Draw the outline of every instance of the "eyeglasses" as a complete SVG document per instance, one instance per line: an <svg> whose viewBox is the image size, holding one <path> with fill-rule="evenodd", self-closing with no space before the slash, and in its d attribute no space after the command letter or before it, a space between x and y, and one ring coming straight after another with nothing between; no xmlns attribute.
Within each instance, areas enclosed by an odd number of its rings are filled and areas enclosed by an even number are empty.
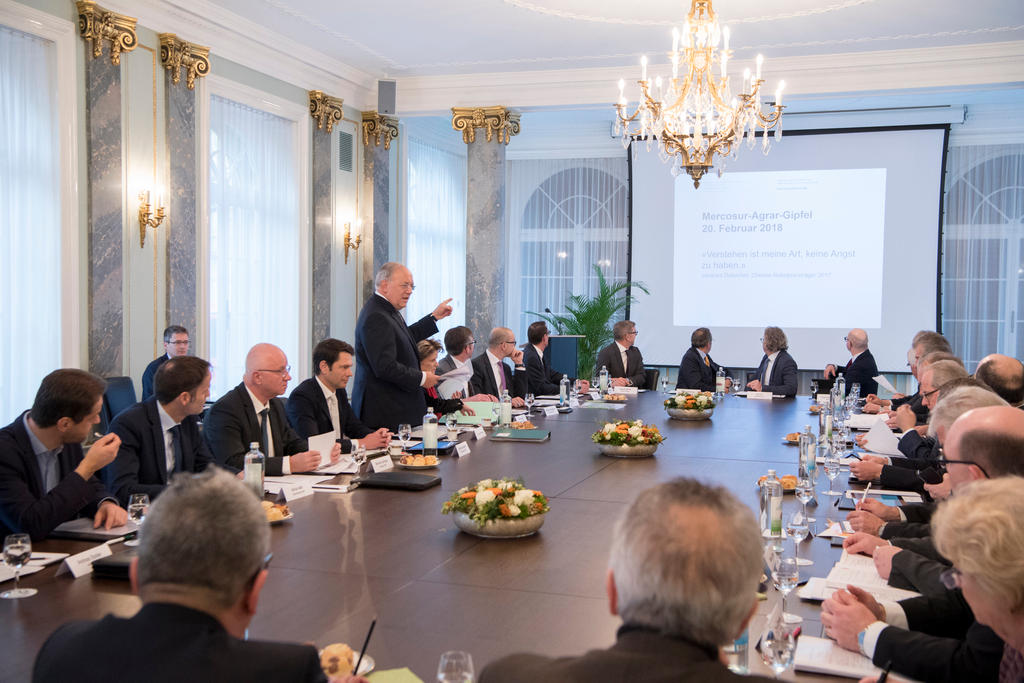
<svg viewBox="0 0 1024 683"><path fill-rule="evenodd" d="M848 336L844 336L843 339L844 342L848 341Z"/></svg>
<svg viewBox="0 0 1024 683"><path fill-rule="evenodd" d="M514 339L510 341L505 341L501 343L505 344L512 344L513 346L517 343L515 339Z"/></svg>
<svg viewBox="0 0 1024 683"><path fill-rule="evenodd" d="M173 345L177 346L184 345L186 346L190 344L190 340L179 340L175 341L170 341L165 343Z"/></svg>
<svg viewBox="0 0 1024 683"><path fill-rule="evenodd" d="M635 336L639 334L638 330L635 330L635 329L630 332L627 333L627 336Z"/></svg>
<svg viewBox="0 0 1024 683"><path fill-rule="evenodd" d="M951 567L941 573L939 577L943 585L949 590L953 590L959 587L962 575L962 574L958 569Z"/></svg>
<svg viewBox="0 0 1024 683"><path fill-rule="evenodd" d="M476 342L475 340L470 340L466 345L467 347L474 346L475 346Z"/></svg>
<svg viewBox="0 0 1024 683"><path fill-rule="evenodd" d="M277 369L257 369L256 372L265 372L279 374L281 375L290 374L290 364L283 367L285 368Z"/></svg>
<svg viewBox="0 0 1024 683"><path fill-rule="evenodd" d="M254 584L261 571L267 570L271 561L273 557L273 553L269 551L264 557L258 569L254 573L248 582L249 586L250 585Z"/></svg>
<svg viewBox="0 0 1024 683"><path fill-rule="evenodd" d="M981 471L985 478L991 478L985 469L979 462L970 460L950 460L945 457L944 450L940 447L938 450L938 458L932 461L936 464L948 467L950 465L974 465Z"/></svg>
<svg viewBox="0 0 1024 683"><path fill-rule="evenodd" d="M404 290L406 289L410 291L414 291L416 286L412 283L402 283L398 285L398 287Z"/></svg>
<svg viewBox="0 0 1024 683"><path fill-rule="evenodd" d="M926 392L922 393L922 399L927 398L933 395L939 391L939 389L933 389L933 390Z"/></svg>

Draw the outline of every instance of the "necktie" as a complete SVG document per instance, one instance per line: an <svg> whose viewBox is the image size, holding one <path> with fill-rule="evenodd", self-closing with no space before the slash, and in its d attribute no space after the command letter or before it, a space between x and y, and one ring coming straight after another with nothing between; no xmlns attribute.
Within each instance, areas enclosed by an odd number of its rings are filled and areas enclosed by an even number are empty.
<svg viewBox="0 0 1024 683"><path fill-rule="evenodd" d="M628 375L628 366L627 351L622 351L621 355L623 370L623 375Z"/></svg>
<svg viewBox="0 0 1024 683"><path fill-rule="evenodd" d="M766 359L764 371L761 379L762 389L760 390L764 391L764 386L768 384L769 378L769 372L771 365L771 359Z"/></svg>
<svg viewBox="0 0 1024 683"><path fill-rule="evenodd" d="M172 438L172 442L173 464L168 469L168 473L175 472L180 472L184 469L183 464L183 457L181 443L180 425L175 425L169 430Z"/></svg>
<svg viewBox="0 0 1024 683"><path fill-rule="evenodd" d="M848 362L846 366L847 369L849 369L852 364L852 359L853 361L852 357Z"/></svg>
<svg viewBox="0 0 1024 683"><path fill-rule="evenodd" d="M1008 644L1004 644L1004 652L1000 663L998 683L1017 683L1024 678L1024 657L1021 652L1013 648Z"/></svg>
<svg viewBox="0 0 1024 683"><path fill-rule="evenodd" d="M265 457L269 457L269 406L260 411L261 445Z"/></svg>
<svg viewBox="0 0 1024 683"><path fill-rule="evenodd" d="M506 382L504 371L503 364L501 360L499 360L496 365L497 373L500 381L499 388L499 393L504 393L507 387Z"/></svg>
<svg viewBox="0 0 1024 683"><path fill-rule="evenodd" d="M332 425L336 437L341 437L340 416L336 393L327 397L327 401Z"/></svg>
<svg viewBox="0 0 1024 683"><path fill-rule="evenodd" d="M710 367L710 361L708 356L704 356L704 364L709 367Z"/></svg>

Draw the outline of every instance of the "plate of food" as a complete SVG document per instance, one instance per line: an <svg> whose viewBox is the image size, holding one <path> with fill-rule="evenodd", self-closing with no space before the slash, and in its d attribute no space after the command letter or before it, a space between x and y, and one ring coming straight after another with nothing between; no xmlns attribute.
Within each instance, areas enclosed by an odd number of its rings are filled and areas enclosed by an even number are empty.
<svg viewBox="0 0 1024 683"><path fill-rule="evenodd" d="M790 494L794 493L798 482L798 477L791 474L780 476L779 478L784 494ZM757 487L760 488L766 478L766 475L759 477L757 483Z"/></svg>
<svg viewBox="0 0 1024 683"><path fill-rule="evenodd" d="M622 394L618 394L608 393L601 399L609 402L623 402L627 401L626 395Z"/></svg>
<svg viewBox="0 0 1024 683"><path fill-rule="evenodd" d="M358 653L354 652L351 647L344 643L334 643L320 650L320 661L322 669L329 679L341 679L351 674L355 662L358 657ZM359 665L359 669L355 674L362 676L371 672L375 667L375 661L370 655L364 654Z"/></svg>
<svg viewBox="0 0 1024 683"><path fill-rule="evenodd" d="M783 439L783 443L791 445L798 445L799 443L800 432L787 433Z"/></svg>
<svg viewBox="0 0 1024 683"><path fill-rule="evenodd" d="M294 517L287 505L264 500L261 504L267 517L268 522L273 525L280 524Z"/></svg>
<svg viewBox="0 0 1024 683"><path fill-rule="evenodd" d="M531 422L527 420L527 421L512 422L509 426L513 429L523 430L524 429L536 429L537 427Z"/></svg>
<svg viewBox="0 0 1024 683"><path fill-rule="evenodd" d="M817 415L821 412L821 405L815 403L809 406L809 413Z"/></svg>
<svg viewBox="0 0 1024 683"><path fill-rule="evenodd" d="M427 456L406 454L401 457L396 464L399 468L414 470L437 468L439 463L437 456Z"/></svg>

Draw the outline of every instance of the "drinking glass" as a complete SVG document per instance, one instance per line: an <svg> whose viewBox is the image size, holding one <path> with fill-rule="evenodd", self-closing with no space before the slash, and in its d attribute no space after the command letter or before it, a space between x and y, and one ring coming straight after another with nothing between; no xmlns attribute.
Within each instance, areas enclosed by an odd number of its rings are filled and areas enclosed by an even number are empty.
<svg viewBox="0 0 1024 683"><path fill-rule="evenodd" d="M15 599L33 596L39 592L34 588L20 588L20 570L29 560L31 556L31 540L28 534L12 534L4 537L3 554L4 562L15 570L15 588L0 594L0 598L9 599Z"/></svg>
<svg viewBox="0 0 1024 683"><path fill-rule="evenodd" d="M579 399L580 395L583 393L582 388L582 380L576 379L573 384L573 393L575 398Z"/></svg>
<svg viewBox="0 0 1024 683"><path fill-rule="evenodd" d="M407 450L407 443L411 436L412 431L411 424L403 423L398 426L398 436L401 443L403 452Z"/></svg>
<svg viewBox="0 0 1024 683"><path fill-rule="evenodd" d="M786 530L788 535L794 540L794 557L795 561L798 566L805 566L813 564L812 560L799 558L799 545L809 536L809 530L808 521L805 516L801 511L795 511L787 520Z"/></svg>
<svg viewBox="0 0 1024 683"><path fill-rule="evenodd" d="M861 385L858 383L853 383L850 388L849 393L854 399L854 404L858 401L860 397Z"/></svg>
<svg viewBox="0 0 1024 683"><path fill-rule="evenodd" d="M127 508L129 519L137 525L136 538L130 540L125 542L125 546L136 546L139 544L138 535L139 534L150 504L150 500L148 495L143 493L131 494Z"/></svg>
<svg viewBox="0 0 1024 683"><path fill-rule="evenodd" d="M762 660L772 671L777 680L781 675L792 663L796 645L795 634L795 628L789 625L782 620L777 620L768 630L761 643L761 650Z"/></svg>
<svg viewBox="0 0 1024 683"><path fill-rule="evenodd" d="M460 651L448 651L441 655L438 667L437 678L438 683L472 683L474 676L474 670L471 656L468 652Z"/></svg>
<svg viewBox="0 0 1024 683"><path fill-rule="evenodd" d="M801 623L802 618L794 614L786 613L786 596L795 589L799 581L799 567L795 557L780 557L772 571L772 578L774 586L782 596L782 605L783 617L786 623Z"/></svg>
<svg viewBox="0 0 1024 683"><path fill-rule="evenodd" d="M367 458L365 446L360 442L352 441L351 455L353 460L360 470L365 463Z"/></svg>
<svg viewBox="0 0 1024 683"><path fill-rule="evenodd" d="M453 413L446 416L445 423L447 434L447 439L450 441L457 441L458 437L458 423L456 415Z"/></svg>
<svg viewBox="0 0 1024 683"><path fill-rule="evenodd" d="M839 492L835 492L833 489L834 480L838 477L840 470L840 459L839 454L833 450L826 454L824 462L824 469L830 483L829 488L824 494L831 497L843 495Z"/></svg>
<svg viewBox="0 0 1024 683"><path fill-rule="evenodd" d="M666 394L668 393L669 379L666 377L661 377L661 387L662 393Z"/></svg>
<svg viewBox="0 0 1024 683"><path fill-rule="evenodd" d="M808 522L816 521L807 515L807 503L814 498L814 485L810 478L805 477L798 480L795 490L795 494L797 498L801 503L802 507L802 512L804 519Z"/></svg>
<svg viewBox="0 0 1024 683"><path fill-rule="evenodd" d="M532 414L533 410L533 406L535 403L535 395L532 393L527 393L524 400L526 405L528 414Z"/></svg>

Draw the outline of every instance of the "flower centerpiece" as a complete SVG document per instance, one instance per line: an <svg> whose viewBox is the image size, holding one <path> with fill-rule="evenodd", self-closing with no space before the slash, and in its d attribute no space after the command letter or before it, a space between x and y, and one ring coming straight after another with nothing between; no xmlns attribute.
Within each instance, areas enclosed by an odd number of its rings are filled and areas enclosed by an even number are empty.
<svg viewBox="0 0 1024 683"><path fill-rule="evenodd" d="M613 422L607 422L597 431L592 436L592 440L603 454L615 457L647 457L653 455L658 445L664 438L655 425L646 425L641 419L630 422L625 421Z"/></svg>
<svg viewBox="0 0 1024 683"><path fill-rule="evenodd" d="M522 480L500 479L484 479L474 484L459 489L443 504L442 514L453 514L456 527L468 533L487 538L513 538L531 535L542 526L545 514L549 511L548 501L542 492L526 488Z"/></svg>
<svg viewBox="0 0 1024 683"><path fill-rule="evenodd" d="M679 394L665 400L664 405L670 418L678 420L705 420L711 417L715 405L713 396L711 392L701 392L692 394Z"/></svg>

